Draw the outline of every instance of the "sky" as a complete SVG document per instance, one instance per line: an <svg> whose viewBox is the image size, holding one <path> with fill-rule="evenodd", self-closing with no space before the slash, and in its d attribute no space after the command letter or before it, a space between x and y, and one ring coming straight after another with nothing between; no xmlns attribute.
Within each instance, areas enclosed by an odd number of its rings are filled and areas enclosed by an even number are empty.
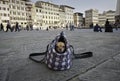
<svg viewBox="0 0 120 81"><path fill-rule="evenodd" d="M100 14L101 13L104 11L113 10L115 11L116 10L116 6L117 0L41 0L43 1L50 1L55 4L62 5L67 5L75 8L74 12L80 12L84 14L85 10L94 9L98 9ZM30 0L33 2L40 1L40 0Z"/></svg>

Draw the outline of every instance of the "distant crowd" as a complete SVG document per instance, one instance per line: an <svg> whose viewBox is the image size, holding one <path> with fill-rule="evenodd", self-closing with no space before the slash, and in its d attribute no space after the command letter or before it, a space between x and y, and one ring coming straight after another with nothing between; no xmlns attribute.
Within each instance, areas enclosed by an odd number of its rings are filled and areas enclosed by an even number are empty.
<svg viewBox="0 0 120 81"><path fill-rule="evenodd" d="M10 26L12 25L8 22L7 21L6 30L4 30L4 27L2 23L0 25L0 31L3 31L8 32L9 31L14 32L12 31L18 32L16 31L20 32L21 30L25 30L29 31L33 30L33 25L32 24L30 25L26 25L26 28L23 29L19 24L17 21L16 24L14 26Z"/></svg>
<svg viewBox="0 0 120 81"><path fill-rule="evenodd" d="M120 22L119 21L115 22L116 23L112 25L112 23L111 25L108 19L107 19L104 26L105 27L101 27L100 28L99 24L96 24L94 27L92 23L90 26L90 28L93 28L93 31L96 32L103 32L102 29L103 28L105 29L105 32L113 32L113 28L115 28L117 31L119 27L120 29ZM4 30L4 27L2 23L0 25L0 31L5 31L6 32L11 31L11 32L15 31L16 33L16 31L20 32L22 30L32 31L33 29L33 25L32 24L28 25L27 24L25 28L24 28L20 26L18 22L17 21L15 25L11 27L11 24L8 22L7 21L6 30ZM65 29L66 27L66 30L74 31L75 28L79 28L80 27L76 27L72 24L68 25L66 25ZM48 31L52 28L51 27L48 27L47 26L46 31ZM55 29L57 29L57 27L52 27ZM38 29L37 29L35 30L40 30ZM40 29L41 29L41 28L40 27Z"/></svg>
<svg viewBox="0 0 120 81"><path fill-rule="evenodd" d="M117 31L119 27L120 29L120 25L119 21L115 22L114 24L110 24L109 20L107 19L105 23L104 27L100 27L97 23L94 27L92 23L90 26L90 28L93 28L93 31L96 32L102 32L102 28L106 29L105 30L105 32L113 32L113 28L115 28Z"/></svg>

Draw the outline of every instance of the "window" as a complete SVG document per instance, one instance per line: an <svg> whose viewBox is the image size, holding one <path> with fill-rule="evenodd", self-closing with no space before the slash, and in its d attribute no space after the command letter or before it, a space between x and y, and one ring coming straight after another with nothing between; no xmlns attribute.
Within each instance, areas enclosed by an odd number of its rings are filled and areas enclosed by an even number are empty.
<svg viewBox="0 0 120 81"><path fill-rule="evenodd" d="M10 17L10 20L12 20L12 17Z"/></svg>
<svg viewBox="0 0 120 81"><path fill-rule="evenodd" d="M11 5L9 5L9 8L11 8Z"/></svg>
<svg viewBox="0 0 120 81"><path fill-rule="evenodd" d="M17 7L18 10L20 10L20 7Z"/></svg>
<svg viewBox="0 0 120 81"><path fill-rule="evenodd" d="M12 3L15 3L15 0L12 0Z"/></svg>
<svg viewBox="0 0 120 81"><path fill-rule="evenodd" d="M19 1L16 1L17 4L19 4Z"/></svg>
<svg viewBox="0 0 120 81"><path fill-rule="evenodd" d="M22 13L22 16L24 16L24 13Z"/></svg>
<svg viewBox="0 0 120 81"><path fill-rule="evenodd" d="M4 16L7 16L5 13Z"/></svg>
<svg viewBox="0 0 120 81"><path fill-rule="evenodd" d="M3 5L4 4L7 2L3 1Z"/></svg>
<svg viewBox="0 0 120 81"><path fill-rule="evenodd" d="M38 9L36 9L36 12L38 12Z"/></svg>
<svg viewBox="0 0 120 81"><path fill-rule="evenodd" d="M20 15L20 12L18 12L18 15Z"/></svg>
<svg viewBox="0 0 120 81"><path fill-rule="evenodd" d="M15 9L15 6L13 6L13 9Z"/></svg>
<svg viewBox="0 0 120 81"><path fill-rule="evenodd" d="M41 10L38 11L41 12Z"/></svg>
<svg viewBox="0 0 120 81"><path fill-rule="evenodd" d="M16 12L13 12L13 15L16 15Z"/></svg>
<svg viewBox="0 0 120 81"><path fill-rule="evenodd" d="M21 10L24 10L24 7L21 7Z"/></svg>
<svg viewBox="0 0 120 81"><path fill-rule="evenodd" d="M3 10L6 10L6 8L3 8Z"/></svg>

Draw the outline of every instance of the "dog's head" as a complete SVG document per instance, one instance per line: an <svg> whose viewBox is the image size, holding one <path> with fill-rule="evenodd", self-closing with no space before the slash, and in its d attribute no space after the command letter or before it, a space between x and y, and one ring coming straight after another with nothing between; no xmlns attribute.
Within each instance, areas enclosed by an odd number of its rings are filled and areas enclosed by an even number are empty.
<svg viewBox="0 0 120 81"><path fill-rule="evenodd" d="M66 46L64 42L57 42L55 46L56 51L59 53L64 53L66 48Z"/></svg>

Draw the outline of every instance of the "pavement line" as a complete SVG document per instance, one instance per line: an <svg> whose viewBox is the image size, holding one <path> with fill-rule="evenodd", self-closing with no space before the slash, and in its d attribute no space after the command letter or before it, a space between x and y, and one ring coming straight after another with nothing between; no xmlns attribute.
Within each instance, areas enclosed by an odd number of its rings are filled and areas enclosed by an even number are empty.
<svg viewBox="0 0 120 81"><path fill-rule="evenodd" d="M114 55L111 56L99 63L87 69L83 72L77 74L72 77L65 80L66 81L70 81L75 78L79 77L79 76L84 74L90 71L91 70L92 70L97 67L109 60L114 58L116 56L120 54L120 51L118 52Z"/></svg>

